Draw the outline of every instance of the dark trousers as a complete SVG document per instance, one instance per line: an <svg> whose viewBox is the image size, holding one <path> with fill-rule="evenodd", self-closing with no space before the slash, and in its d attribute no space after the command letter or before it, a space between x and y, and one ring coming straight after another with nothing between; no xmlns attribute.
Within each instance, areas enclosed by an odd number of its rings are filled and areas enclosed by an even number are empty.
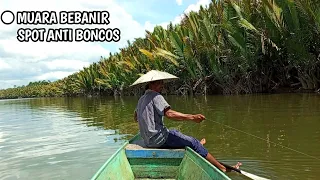
<svg viewBox="0 0 320 180"><path fill-rule="evenodd" d="M169 134L167 139L166 142L159 148L184 148L187 146L189 147L205 158L207 156L208 152L200 142L200 141L190 136L185 135L175 129L171 130L169 130Z"/></svg>

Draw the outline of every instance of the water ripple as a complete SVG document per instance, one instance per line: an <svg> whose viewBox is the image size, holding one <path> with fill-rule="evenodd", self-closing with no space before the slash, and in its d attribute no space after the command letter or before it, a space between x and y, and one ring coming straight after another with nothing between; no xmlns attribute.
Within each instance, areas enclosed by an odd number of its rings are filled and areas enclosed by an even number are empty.
<svg viewBox="0 0 320 180"><path fill-rule="evenodd" d="M136 105L137 97L128 97L123 99L103 98L47 98L11 100L0 101L0 179L41 179L89 179L117 149L123 142L137 132L139 126L132 119L132 113ZM319 129L320 105L319 96L287 95L240 96L213 96L189 98L184 98L173 96L166 98L173 108L185 113L202 113L207 117L204 123L177 122L165 119L165 124L170 128L175 128L186 134L191 135L199 139L204 137L208 140L205 146L217 159L232 165L239 161L243 163L242 169L256 175L272 179L317 179L320 162L310 156L320 158L319 149L320 133ZM245 179L245 177L236 173L227 174L233 179ZM220 124L231 126L234 130Z"/></svg>
<svg viewBox="0 0 320 180"><path fill-rule="evenodd" d="M77 179L89 179L104 162L120 145L122 141L116 142L113 140L119 137L115 130L106 130L97 128L97 126L90 126L100 124L91 122L95 119L91 117L84 118L73 112L69 112L57 107L46 107L34 108L25 105L21 105L21 101L15 101L16 107L13 102L7 101L1 104L0 135L0 161L0 179L34 179L31 177L37 177L37 179L61 179L61 177L69 177L72 172L65 171L62 167L69 167L69 171L76 171L72 168L77 168L79 172ZM108 142L108 151L105 150L106 142ZM92 167L88 168L89 164L94 164ZM86 164L89 158L91 163Z"/></svg>

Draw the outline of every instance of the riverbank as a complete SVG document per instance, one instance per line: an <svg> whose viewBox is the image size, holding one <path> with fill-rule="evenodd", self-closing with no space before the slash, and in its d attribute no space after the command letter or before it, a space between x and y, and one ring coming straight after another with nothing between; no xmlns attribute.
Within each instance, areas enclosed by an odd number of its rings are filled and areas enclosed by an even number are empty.
<svg viewBox="0 0 320 180"><path fill-rule="evenodd" d="M179 81L168 86L168 94L185 95L210 94L222 94L226 95L235 94L270 93L306 91L320 92L320 20L320 2L302 1L285 1L281 0L265 1L247 0L249 1L212 1L208 7L201 7L198 12L191 12L185 16L179 24L174 25L170 23L167 28L156 26L152 32L146 31L145 38L138 38L128 44L117 53L111 54L107 57L103 57L98 61L63 79L47 84L35 83L29 86L15 88L0 91L0 98L73 96L86 95L84 96L109 95L115 96L122 95L138 95L144 90L128 88L140 75L154 69L164 71L179 77Z"/></svg>
<svg viewBox="0 0 320 180"><path fill-rule="evenodd" d="M9 99L33 98L48 97L99 97L122 96L141 96L144 92L145 89L142 86L141 88L127 89L122 90L124 91L119 91L115 92L110 90L102 91L94 91L90 93L86 94L82 93L72 94L64 94L60 93L60 94L45 93L45 95L35 94L28 96L19 96L15 95L9 96L2 96L5 94L1 94L1 91L5 91L0 89L0 100ZM175 85L165 84L165 88L162 92L163 95L167 95L190 96L194 96L217 95L223 95L227 96L240 95L244 95L249 93L230 94L223 94L223 90L213 89L205 90L207 91L201 90L193 91L182 86L179 88L174 89ZM294 94L295 93L316 93L320 94L320 89L316 90L309 90L300 88L296 88L282 87L283 88L278 88L263 92L258 92L250 93L248 94L286 94L290 93ZM13 88L12 91L16 91Z"/></svg>

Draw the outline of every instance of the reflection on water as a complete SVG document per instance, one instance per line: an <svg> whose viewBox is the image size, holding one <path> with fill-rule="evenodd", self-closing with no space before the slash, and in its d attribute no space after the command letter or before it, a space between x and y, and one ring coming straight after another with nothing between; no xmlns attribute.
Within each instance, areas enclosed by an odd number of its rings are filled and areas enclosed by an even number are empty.
<svg viewBox="0 0 320 180"><path fill-rule="evenodd" d="M50 98L7 100L0 100L0 179L89 179L123 142L138 132L138 126L133 120L133 112L139 97L104 97L102 98ZM202 113L207 117L203 123L181 122L165 119L165 124L170 128L174 128L199 139L204 137L208 140L205 146L217 159L232 165L239 161L243 163L242 169L250 173L260 176L273 179L316 179L317 171L320 167L320 143L320 120L320 96L315 94L282 94L276 95L213 96L199 97L188 97L166 96L165 97L173 109L187 113ZM233 179L247 179L242 175L232 172L227 174Z"/></svg>
<svg viewBox="0 0 320 180"><path fill-rule="evenodd" d="M0 110L1 114L0 125L0 150L1 154L0 159L0 179L61 179L73 177L76 179L86 179L90 178L121 144L124 135L120 134L118 130L112 126L114 119L109 119L108 116L112 117L112 107L112 103L107 107L89 103L90 101L83 101L80 99L27 99L29 100L0 101ZM99 112L100 116L96 116Z"/></svg>

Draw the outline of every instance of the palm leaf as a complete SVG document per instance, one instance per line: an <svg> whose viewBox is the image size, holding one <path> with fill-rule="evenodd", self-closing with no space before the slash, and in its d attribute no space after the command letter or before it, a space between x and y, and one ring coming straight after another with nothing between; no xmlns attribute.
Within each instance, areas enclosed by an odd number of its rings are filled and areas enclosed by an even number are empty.
<svg viewBox="0 0 320 180"><path fill-rule="evenodd" d="M154 60L154 56L153 55L150 51L140 48L139 51L148 57L149 59Z"/></svg>
<svg viewBox="0 0 320 180"><path fill-rule="evenodd" d="M156 48L156 53L157 55L169 60L171 60L169 61L175 65L175 66L179 66L179 62L178 64L177 60L179 57L175 55L170 52L160 48Z"/></svg>

